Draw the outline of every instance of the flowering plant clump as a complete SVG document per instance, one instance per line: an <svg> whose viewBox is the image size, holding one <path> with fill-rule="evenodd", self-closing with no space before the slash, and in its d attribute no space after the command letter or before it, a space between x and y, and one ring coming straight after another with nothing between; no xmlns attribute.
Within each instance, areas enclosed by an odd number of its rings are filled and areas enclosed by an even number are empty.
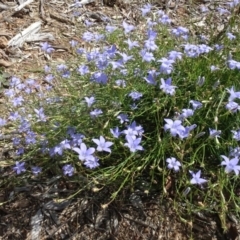
<svg viewBox="0 0 240 240"><path fill-rule="evenodd" d="M234 50L239 46L239 35L234 26L234 4L228 6L227 10L218 12L231 19L231 32L227 32L217 43L209 39L204 44L184 26L170 27L171 19L161 10L153 19L150 3L141 8L146 28L142 35L137 34L138 28L123 20L121 27L107 25L105 33L85 32L82 36L83 40L93 46L90 51L79 47L76 41L70 41L71 47L76 50L77 58L73 60L75 68L67 64L49 65L44 67L44 84L38 79L21 79L16 76L11 77L10 86L4 93L9 111L8 116L0 119L2 135L13 129L17 133L11 140L15 153L15 160L8 165L12 170L12 178L18 178L27 173L39 178L50 172L74 179L80 173L95 181L96 177L102 185L115 184L116 192L141 175L149 175L155 182L159 182L158 189L163 189L169 177L175 179L173 186L176 196L187 201L195 196L209 209L214 200L219 206L218 211L225 211L226 207L218 202L224 192L228 192L229 201L224 203L232 206L239 201L235 193L237 188L240 168L239 162L240 152L238 145L240 138L240 80L240 54ZM55 50L46 42L41 44L41 51L50 54Z"/></svg>

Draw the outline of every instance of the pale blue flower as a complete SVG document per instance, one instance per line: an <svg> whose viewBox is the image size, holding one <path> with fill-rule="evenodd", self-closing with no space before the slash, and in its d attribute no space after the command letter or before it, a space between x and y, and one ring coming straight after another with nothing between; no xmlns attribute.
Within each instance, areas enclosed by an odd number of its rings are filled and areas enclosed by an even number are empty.
<svg viewBox="0 0 240 240"><path fill-rule="evenodd" d="M172 86L171 84L172 80L173 79L169 78L165 80L162 78L161 77L161 82L160 89L163 89L161 90L167 94L172 95L176 94L175 93L175 88L177 88L176 86Z"/></svg>
<svg viewBox="0 0 240 240"><path fill-rule="evenodd" d="M240 167L239 165L237 165L239 161L240 160L236 157L232 158L234 159L229 160L229 158L223 155L220 156L225 160L220 163L222 164L220 165L225 166L225 172L227 173L231 173L229 172L234 171L236 175L239 175Z"/></svg>
<svg viewBox="0 0 240 240"><path fill-rule="evenodd" d="M176 158L172 157L171 158L167 158L166 161L168 164L167 168L168 167L170 169L174 169L175 172L179 171L179 170L181 166L181 164Z"/></svg>
<svg viewBox="0 0 240 240"><path fill-rule="evenodd" d="M70 164L66 164L68 165L64 165L62 169L64 174L64 175L68 175L69 177L73 175L74 171L74 169L72 165Z"/></svg>
<svg viewBox="0 0 240 240"><path fill-rule="evenodd" d="M20 162L16 161L15 166L14 165L13 170L18 174L19 174L26 171L25 166L25 162Z"/></svg>
<svg viewBox="0 0 240 240"><path fill-rule="evenodd" d="M206 182L208 181L202 178L201 177L201 170L200 170L196 173L192 172L194 171L188 171L191 173L192 177L192 179L190 181L191 184L196 184L201 185Z"/></svg>
<svg viewBox="0 0 240 240"><path fill-rule="evenodd" d="M94 161L95 159L93 155L91 155L95 152L95 148L86 148L88 147L84 144L86 143L81 143L80 146L80 148L73 148L73 150L79 154L79 160L83 161L90 160Z"/></svg>
<svg viewBox="0 0 240 240"><path fill-rule="evenodd" d="M100 136L100 139L92 139L94 143L95 142L97 145L97 151L101 152L103 151L111 153L111 149L109 147L113 145L113 142L106 141L104 137L102 136Z"/></svg>
<svg viewBox="0 0 240 240"><path fill-rule="evenodd" d="M139 151L143 150L143 147L140 145L138 144L140 144L142 139L140 138L133 138L130 136L126 136L127 143L124 144L124 146L127 146L130 150L132 152L136 152L137 150L141 150Z"/></svg>
<svg viewBox="0 0 240 240"><path fill-rule="evenodd" d="M232 130L231 132L233 133L233 139L237 139L235 140L240 141L240 129L236 131Z"/></svg>

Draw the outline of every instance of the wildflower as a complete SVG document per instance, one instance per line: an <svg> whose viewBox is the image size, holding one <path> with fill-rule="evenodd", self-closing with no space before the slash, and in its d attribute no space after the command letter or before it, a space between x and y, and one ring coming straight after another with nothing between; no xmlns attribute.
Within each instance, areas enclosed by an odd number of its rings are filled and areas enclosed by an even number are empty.
<svg viewBox="0 0 240 240"><path fill-rule="evenodd" d="M20 162L16 161L15 166L14 165L13 170L18 174L19 174L26 171L25 166L25 162Z"/></svg>
<svg viewBox="0 0 240 240"><path fill-rule="evenodd" d="M172 121L174 120L168 119L164 119L166 123L164 126L164 129L165 131L170 130L170 134L175 137L177 137L175 136L181 132L184 132L185 130L185 129L182 125L182 121L178 120Z"/></svg>
<svg viewBox="0 0 240 240"><path fill-rule="evenodd" d="M88 31L86 32L84 32L82 36L82 39L87 42L90 42L94 40L94 34Z"/></svg>
<svg viewBox="0 0 240 240"><path fill-rule="evenodd" d="M18 112L11 112L9 117L7 118L11 121L15 121L21 117Z"/></svg>
<svg viewBox="0 0 240 240"><path fill-rule="evenodd" d="M227 93L231 93L230 94L228 101L230 102L234 100L236 98L240 98L240 92L236 92L235 93L234 88L232 85L231 89L227 89L229 88L225 89L229 92Z"/></svg>
<svg viewBox="0 0 240 240"><path fill-rule="evenodd" d="M202 107L202 103L198 101L194 100L190 100L190 104L191 103L194 110L198 109Z"/></svg>
<svg viewBox="0 0 240 240"><path fill-rule="evenodd" d="M240 69L240 62L230 59L228 61L228 67L233 70L237 68L238 69Z"/></svg>
<svg viewBox="0 0 240 240"><path fill-rule="evenodd" d="M79 160L83 161L86 160L84 161L89 160L94 160L94 156L92 155L95 151L95 148L86 148L88 147L84 144L86 143L81 143L80 146L80 148L73 148L73 150L79 154Z"/></svg>
<svg viewBox="0 0 240 240"><path fill-rule="evenodd" d="M112 33L113 32L118 28L115 26L107 25L105 28L107 32Z"/></svg>
<svg viewBox="0 0 240 240"><path fill-rule="evenodd" d="M92 105L95 101L95 100L94 96L90 96L92 97L86 97L84 98L86 102L88 107L91 107Z"/></svg>
<svg viewBox="0 0 240 240"><path fill-rule="evenodd" d="M57 72L63 72L67 70L69 68L64 64L59 64L59 66L58 64L56 68Z"/></svg>
<svg viewBox="0 0 240 240"><path fill-rule="evenodd" d="M184 127L184 130L179 130L178 134L181 139L186 138L189 136L190 132L191 131L198 126L196 124L192 124L194 125Z"/></svg>
<svg viewBox="0 0 240 240"><path fill-rule="evenodd" d="M170 51L168 54L168 59L174 61L175 62L177 60L182 60L182 57L183 53L178 51Z"/></svg>
<svg viewBox="0 0 240 240"><path fill-rule="evenodd" d="M231 173L229 172L234 171L236 175L239 175L240 167L239 165L237 165L239 161L240 160L236 157L232 158L234 159L229 160L229 158L223 155L220 156L225 160L221 162L222 167L223 166L225 165L225 172L227 173Z"/></svg>
<svg viewBox="0 0 240 240"><path fill-rule="evenodd" d="M11 89L8 89L4 91L4 95L10 98L14 97L16 93L15 90L10 88Z"/></svg>
<svg viewBox="0 0 240 240"><path fill-rule="evenodd" d="M17 154L18 156L24 154L24 148L22 147L20 148L18 148L16 152L16 156Z"/></svg>
<svg viewBox="0 0 240 240"><path fill-rule="evenodd" d="M51 83L54 78L55 77L51 74L48 74L45 78L46 81L50 83Z"/></svg>
<svg viewBox="0 0 240 240"><path fill-rule="evenodd" d="M0 119L0 127L2 127L6 125L7 121L5 119L1 118Z"/></svg>
<svg viewBox="0 0 240 240"><path fill-rule="evenodd" d="M226 37L230 40L232 40L236 39L236 36L229 32L225 34L228 36Z"/></svg>
<svg viewBox="0 0 240 240"><path fill-rule="evenodd" d="M101 84L107 84L107 82L108 78L106 74L101 72L96 72L92 75L91 79L95 82Z"/></svg>
<svg viewBox="0 0 240 240"><path fill-rule="evenodd" d="M194 112L192 109L182 109L182 114L181 112L180 118L183 119L193 116Z"/></svg>
<svg viewBox="0 0 240 240"><path fill-rule="evenodd" d="M124 114L122 113L118 115L117 118L118 119L119 119L121 124L123 124L125 122L129 122L129 120L127 114Z"/></svg>
<svg viewBox="0 0 240 240"><path fill-rule="evenodd" d="M194 171L189 171L192 176L192 179L190 181L191 184L196 184L200 185L208 181L202 178L201 177L201 170L200 170L196 173L192 172Z"/></svg>
<svg viewBox="0 0 240 240"><path fill-rule="evenodd" d="M240 106L238 105L239 104L233 101L231 101L226 104L226 109L227 109L233 113L236 113L239 109L240 111Z"/></svg>
<svg viewBox="0 0 240 240"><path fill-rule="evenodd" d="M129 96L134 100L138 100L143 96L142 93L135 91L134 91L129 94L127 95Z"/></svg>
<svg viewBox="0 0 240 240"><path fill-rule="evenodd" d="M134 30L136 28L134 26L129 24L124 21L123 22L124 33L127 34Z"/></svg>
<svg viewBox="0 0 240 240"><path fill-rule="evenodd" d="M230 14L230 10L229 12L228 10L224 8L218 7L217 9L220 15L226 14Z"/></svg>
<svg viewBox="0 0 240 240"><path fill-rule="evenodd" d="M16 137L12 139L12 141L13 145L17 146L18 145L21 143L21 139Z"/></svg>
<svg viewBox="0 0 240 240"><path fill-rule="evenodd" d="M66 164L68 165L64 165L62 169L64 174L64 175L68 175L69 177L73 175L74 171L74 169L72 165L70 164Z"/></svg>
<svg viewBox="0 0 240 240"><path fill-rule="evenodd" d="M160 23L167 25L165 24L170 24L171 22L171 20L168 15L164 14L159 18L159 20L157 21L162 22Z"/></svg>
<svg viewBox="0 0 240 240"><path fill-rule="evenodd" d="M233 133L233 139L237 139L235 140L240 141L240 129L236 131L232 130L231 132Z"/></svg>
<svg viewBox="0 0 240 240"><path fill-rule="evenodd" d="M30 169L32 169L32 172L34 175L38 175L42 170L42 168L37 166L34 166Z"/></svg>
<svg viewBox="0 0 240 240"><path fill-rule="evenodd" d="M94 109L94 110L90 112L90 116L95 117L97 117L103 113L101 109Z"/></svg>
<svg viewBox="0 0 240 240"><path fill-rule="evenodd" d="M53 51L54 51L54 47L53 49L52 46L46 42L42 43L40 43L41 47L41 49L45 52L49 54Z"/></svg>
<svg viewBox="0 0 240 240"><path fill-rule="evenodd" d="M25 141L27 145L31 144L35 144L36 142L36 133L32 132L33 131L28 131L26 136L25 137Z"/></svg>
<svg viewBox="0 0 240 240"><path fill-rule="evenodd" d="M151 41L155 40L157 36L157 32L152 30L153 29L149 29L148 28L147 33L148 40L152 40Z"/></svg>
<svg viewBox="0 0 240 240"><path fill-rule="evenodd" d="M150 73L151 72L149 72L147 77L144 77L145 81L149 84L152 85L156 85L157 84L155 80L155 75Z"/></svg>
<svg viewBox="0 0 240 240"><path fill-rule="evenodd" d="M201 85L202 87L205 81L205 77L198 76L198 78L196 84L201 87Z"/></svg>
<svg viewBox="0 0 240 240"><path fill-rule="evenodd" d="M122 57L122 63L124 64L128 62L129 60L133 59L133 56L132 55L128 55L125 53L123 53L119 52L119 53Z"/></svg>
<svg viewBox="0 0 240 240"><path fill-rule="evenodd" d="M80 74L81 75L83 76L84 75L88 73L89 73L89 69L88 66L84 65L80 65L82 66L79 66L77 70Z"/></svg>
<svg viewBox="0 0 240 240"><path fill-rule="evenodd" d="M123 65L122 61L111 61L110 64L112 64L112 69L115 70L119 68L122 68L123 66Z"/></svg>
<svg viewBox="0 0 240 240"><path fill-rule="evenodd" d="M117 86L125 88L126 86L126 81L124 80L119 79L115 81L115 82Z"/></svg>
<svg viewBox="0 0 240 240"><path fill-rule="evenodd" d="M128 142L123 145L126 146L130 149L131 152L136 152L138 150L143 150L143 147L140 145L138 144L140 144L142 139L140 138L135 138L135 139L130 136L126 136L127 141Z"/></svg>
<svg viewBox="0 0 240 240"><path fill-rule="evenodd" d="M169 78L165 81L162 77L161 79L161 83L160 88L161 90L162 88L163 92L167 93L165 94L174 95L176 86L172 86L171 84L172 80L173 79Z"/></svg>
<svg viewBox="0 0 240 240"><path fill-rule="evenodd" d="M140 9L142 13L142 16L146 16L147 13L149 13L152 7L152 5L150 4L145 4L142 9L141 7Z"/></svg>
<svg viewBox="0 0 240 240"><path fill-rule="evenodd" d="M187 28L179 26L179 27L172 29L172 34L173 34L177 37L179 37L183 35L188 35L189 31Z"/></svg>
<svg viewBox="0 0 240 240"><path fill-rule="evenodd" d="M12 101L14 107L21 106L23 101L24 101L23 97L22 96L18 96L20 97L13 98Z"/></svg>
<svg viewBox="0 0 240 240"><path fill-rule="evenodd" d="M187 57L195 58L199 56L200 53L199 48L197 45L189 44L188 43L183 45L184 47L184 53L185 53Z"/></svg>
<svg viewBox="0 0 240 240"><path fill-rule="evenodd" d="M208 53L213 50L213 49L205 44L200 44L199 46L198 44L199 53L201 54Z"/></svg>
<svg viewBox="0 0 240 240"><path fill-rule="evenodd" d="M128 37L128 40L127 41L123 41L128 44L129 50L130 50L135 47L139 47L139 45L137 41L131 41Z"/></svg>
<svg viewBox="0 0 240 240"><path fill-rule="evenodd" d="M151 62L151 61L155 60L153 53L145 51L147 50L145 49L144 49L140 51L140 55L142 56L142 60L147 62Z"/></svg>
<svg viewBox="0 0 240 240"><path fill-rule="evenodd" d="M168 164L167 168L168 167L170 169L175 169L173 170L177 172L178 171L179 171L180 166L181 168L181 163L180 162L175 159L177 158L172 157L171 158L167 158L166 161Z"/></svg>
<svg viewBox="0 0 240 240"><path fill-rule="evenodd" d="M220 137L220 135L222 131L220 130L213 129L209 128L210 139L211 138L216 137Z"/></svg>
<svg viewBox="0 0 240 240"><path fill-rule="evenodd" d="M234 148L230 147L230 154L228 154L232 157L236 157L239 158L240 156L240 147L236 147Z"/></svg>
<svg viewBox="0 0 240 240"><path fill-rule="evenodd" d="M47 65L45 65L44 68L45 73L49 73L51 71L51 67ZM30 79L29 80L25 82L29 83L27 82L30 80L30 83L31 85L36 82L32 79Z"/></svg>
<svg viewBox="0 0 240 240"><path fill-rule="evenodd" d="M34 109L34 113L35 112L38 119L38 121L46 122L46 116L45 116L43 108L42 107L38 110L39 109Z"/></svg>
<svg viewBox="0 0 240 240"><path fill-rule="evenodd" d="M86 159L88 160L84 161L84 165L89 168L92 169L93 169L99 166L101 164L98 163L99 159L95 157L93 158L95 159Z"/></svg>
<svg viewBox="0 0 240 240"><path fill-rule="evenodd" d="M113 143L111 142L106 141L103 136L100 136L100 139L92 139L94 143L95 142L98 146L97 147L97 151L102 152L100 151L105 151L111 153L111 149L109 147L113 145Z"/></svg>
<svg viewBox="0 0 240 240"><path fill-rule="evenodd" d="M173 70L173 65L171 65L175 62L172 60L170 60L166 58L163 58L161 59L157 62L161 62L160 71L161 73L166 74L171 74Z"/></svg>
<svg viewBox="0 0 240 240"><path fill-rule="evenodd" d="M130 136L133 138L136 138L136 136L142 136L142 135L144 131L142 126L141 125L137 125L135 121L134 121L129 125L128 125L127 129L122 132L127 136L125 137Z"/></svg>
<svg viewBox="0 0 240 240"><path fill-rule="evenodd" d="M146 40L145 41L144 47L149 51L154 51L159 48L158 47L157 45L156 45L154 40L150 39Z"/></svg>
<svg viewBox="0 0 240 240"><path fill-rule="evenodd" d="M110 131L112 134L114 138L118 138L121 134L121 131L119 131L119 127L117 127L113 129L110 129Z"/></svg>
<svg viewBox="0 0 240 240"><path fill-rule="evenodd" d="M219 70L219 67L212 65L210 67L211 72L218 70Z"/></svg>
<svg viewBox="0 0 240 240"><path fill-rule="evenodd" d="M70 40L72 41L69 41L69 43L71 46L72 47L76 47L78 45L78 41L74 40Z"/></svg>

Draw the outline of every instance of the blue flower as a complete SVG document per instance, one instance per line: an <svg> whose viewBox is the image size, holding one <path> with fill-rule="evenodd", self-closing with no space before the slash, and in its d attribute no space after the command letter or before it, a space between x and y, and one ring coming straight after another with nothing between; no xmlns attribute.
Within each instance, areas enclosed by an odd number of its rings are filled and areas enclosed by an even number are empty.
<svg viewBox="0 0 240 240"><path fill-rule="evenodd" d="M25 162L20 162L16 161L15 166L14 165L13 170L18 174L19 174L26 171L25 166Z"/></svg>
<svg viewBox="0 0 240 240"><path fill-rule="evenodd" d="M81 143L80 146L80 148L73 148L73 150L79 154L79 160L84 161L90 160L94 160L95 159L93 155L91 155L95 152L95 148L86 148L88 147L84 144L86 143Z"/></svg>
<svg viewBox="0 0 240 240"><path fill-rule="evenodd" d="M218 130L209 128L210 138L216 137L220 137L221 131L222 130Z"/></svg>
<svg viewBox="0 0 240 240"><path fill-rule="evenodd" d="M200 170L196 173L192 172L194 171L188 171L191 173L192 177L192 179L190 181L191 184L196 184L201 185L206 182L208 181L202 178L201 177L201 170Z"/></svg>
<svg viewBox="0 0 240 240"><path fill-rule="evenodd" d="M94 96L90 96L92 97L86 97L84 98L86 102L88 107L91 107L92 105L95 101L95 100Z"/></svg>
<svg viewBox="0 0 240 240"><path fill-rule="evenodd" d="M138 144L140 144L142 139L140 138L133 138L130 136L126 136L127 143L124 144L124 146L127 146L130 150L132 152L136 152L138 150L143 150L143 147L140 145Z"/></svg>
<svg viewBox="0 0 240 240"><path fill-rule="evenodd" d="M64 165L62 169L64 174L65 175L72 176L74 172L74 169L72 165L70 164L66 164L68 165Z"/></svg>
<svg viewBox="0 0 240 240"><path fill-rule="evenodd" d="M233 133L233 139L237 139L235 140L240 141L240 129L236 131L232 130L231 132Z"/></svg>
<svg viewBox="0 0 240 240"><path fill-rule="evenodd" d="M46 122L46 116L45 116L43 108L42 107L39 109L34 109L34 113L35 112L38 119L38 121L42 122Z"/></svg>
<svg viewBox="0 0 240 240"><path fill-rule="evenodd" d="M129 96L134 100L138 100L143 96L142 93L135 91L134 91L129 94L127 95Z"/></svg>
<svg viewBox="0 0 240 240"><path fill-rule="evenodd" d="M175 137L178 135L176 134L182 134L180 133L185 132L185 129L183 125L182 127L182 121L178 120L172 121L174 120L168 119L164 119L166 123L164 126L164 129L165 131L170 130L170 134Z"/></svg>
<svg viewBox="0 0 240 240"><path fill-rule="evenodd" d="M171 84L172 80L173 79L169 78L166 80L165 81L162 77L161 79L161 83L160 88L161 90L162 88L163 92L167 93L165 94L174 95L176 86L172 86Z"/></svg>
<svg viewBox="0 0 240 240"><path fill-rule="evenodd" d="M54 47L53 49L52 46L46 42L39 44L41 45L41 49L45 52L48 53L52 53L50 52L54 51Z"/></svg>
<svg viewBox="0 0 240 240"><path fill-rule="evenodd" d="M117 118L118 119L119 119L121 124L123 124L125 122L129 122L129 120L127 114L124 114L122 113L118 115Z"/></svg>
<svg viewBox="0 0 240 240"><path fill-rule="evenodd" d="M181 168L181 163L177 160L175 159L177 158L172 157L171 158L167 158L166 161L168 164L167 168L168 167L170 169L175 169L173 170L177 172L178 170L179 172L180 166Z"/></svg>
<svg viewBox="0 0 240 240"><path fill-rule="evenodd" d="M202 107L202 103L198 101L194 100L190 100L190 105L191 103L194 110L198 109Z"/></svg>
<svg viewBox="0 0 240 240"><path fill-rule="evenodd" d="M234 159L228 160L230 159L223 155L220 156L225 160L221 162L222 167L223 166L225 165L225 172L227 173L231 173L229 172L234 171L236 175L239 175L240 167L239 165L237 165L239 161L240 160L236 157L232 158Z"/></svg>
<svg viewBox="0 0 240 240"><path fill-rule="evenodd" d="M124 33L127 34L134 30L136 28L134 26L129 24L124 21L123 22Z"/></svg>
<svg viewBox="0 0 240 240"><path fill-rule="evenodd" d="M38 175L40 172L41 174L42 168L37 166L34 166L30 169L32 169L32 172L34 175Z"/></svg>
<svg viewBox="0 0 240 240"><path fill-rule="evenodd" d="M111 153L111 149L109 147L113 145L113 143L111 142L106 141L103 136L100 136L100 139L92 139L94 143L95 142L97 145L97 151L101 152L103 151Z"/></svg>
<svg viewBox="0 0 240 240"><path fill-rule="evenodd" d="M95 157L93 158L95 159L89 159L84 162L84 165L89 168L92 169L93 169L99 166L101 164L98 163L99 159Z"/></svg>
<svg viewBox="0 0 240 240"><path fill-rule="evenodd" d="M117 127L113 129L110 129L110 131L112 134L114 138L118 138L121 134L123 132L119 131L119 127Z"/></svg>
<svg viewBox="0 0 240 240"><path fill-rule="evenodd" d="M101 114L103 113L101 109L94 109L94 110L90 112L90 116L93 117L97 117Z"/></svg>

